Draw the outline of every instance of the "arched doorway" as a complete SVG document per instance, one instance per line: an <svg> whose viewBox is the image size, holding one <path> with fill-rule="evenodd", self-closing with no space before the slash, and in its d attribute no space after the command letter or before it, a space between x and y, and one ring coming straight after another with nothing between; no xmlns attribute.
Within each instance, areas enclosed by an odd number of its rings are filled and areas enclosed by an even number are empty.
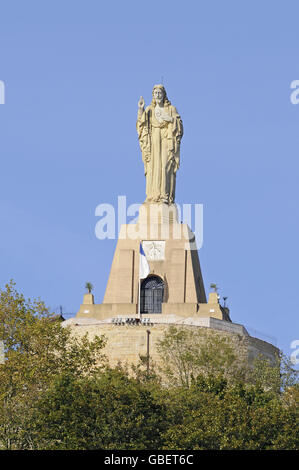
<svg viewBox="0 0 299 470"><path fill-rule="evenodd" d="M151 276L143 280L141 284L140 299L140 303L141 313L162 313L162 306L164 290L164 282L160 277L156 276Z"/></svg>

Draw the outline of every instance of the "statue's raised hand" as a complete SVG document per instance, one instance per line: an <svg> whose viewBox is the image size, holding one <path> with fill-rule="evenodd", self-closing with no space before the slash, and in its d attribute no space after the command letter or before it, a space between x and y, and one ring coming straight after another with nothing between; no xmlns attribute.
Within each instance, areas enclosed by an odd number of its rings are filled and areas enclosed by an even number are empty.
<svg viewBox="0 0 299 470"><path fill-rule="evenodd" d="M138 104L138 109L141 111L143 111L145 103L143 97L141 96L139 101Z"/></svg>

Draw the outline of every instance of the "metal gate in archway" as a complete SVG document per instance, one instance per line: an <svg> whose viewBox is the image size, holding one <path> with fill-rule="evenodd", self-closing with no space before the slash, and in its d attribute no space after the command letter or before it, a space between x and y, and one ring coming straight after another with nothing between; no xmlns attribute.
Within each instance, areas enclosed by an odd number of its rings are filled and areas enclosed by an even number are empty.
<svg viewBox="0 0 299 470"><path fill-rule="evenodd" d="M140 299L140 303L141 313L162 313L162 306L164 291L164 282L160 277L156 276L150 276L144 280L141 284Z"/></svg>

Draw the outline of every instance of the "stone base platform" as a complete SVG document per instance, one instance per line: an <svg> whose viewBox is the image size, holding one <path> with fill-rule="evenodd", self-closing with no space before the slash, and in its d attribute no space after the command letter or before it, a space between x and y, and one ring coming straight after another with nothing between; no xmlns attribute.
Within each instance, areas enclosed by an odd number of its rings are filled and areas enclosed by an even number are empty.
<svg viewBox="0 0 299 470"><path fill-rule="evenodd" d="M211 291L208 302L202 303L191 302L187 303L181 302L182 303L168 302L162 303L162 314L142 314L142 318L157 318L159 322L162 316L167 315L175 315L179 317L187 317L194 316L195 319L212 317L216 319L230 321L229 313L229 309L220 305L217 293ZM111 303L95 304L93 294L85 294L83 301L77 314L77 318L93 318L99 320L103 320L115 317L133 317L138 318L138 303Z"/></svg>
<svg viewBox="0 0 299 470"><path fill-rule="evenodd" d="M262 355L274 362L279 351L276 347L269 343L250 336L244 326L227 321L209 317L204 318L188 317L186 318L175 315L150 315L150 323L126 324L126 317L118 317L124 319L121 325L115 323L115 317L108 318L101 320L90 318L74 317L62 323L63 326L69 326L74 334L80 336L88 333L91 339L97 335L105 335L107 342L104 352L107 356L111 366L115 366L120 362L124 364L138 364L141 355L145 356L147 352L147 330L150 330L150 357L157 365L161 361L157 349L157 341L161 339L168 328L172 325L178 327L197 329L200 335L203 331L209 335L218 335L222 337L229 337L241 360L246 360L250 365L257 356Z"/></svg>

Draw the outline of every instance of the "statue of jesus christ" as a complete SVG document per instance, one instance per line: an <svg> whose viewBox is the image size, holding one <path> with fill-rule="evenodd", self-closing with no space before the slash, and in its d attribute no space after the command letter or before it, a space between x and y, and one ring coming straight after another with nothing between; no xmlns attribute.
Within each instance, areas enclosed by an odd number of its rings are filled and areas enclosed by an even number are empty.
<svg viewBox="0 0 299 470"><path fill-rule="evenodd" d="M174 203L175 195L176 173L179 167L180 159L180 144L183 133L183 126L182 121L175 107L173 107L167 97L165 89L163 85L155 85L152 94L152 101L150 105L144 109L144 100L142 96L138 103L137 130L144 164L146 180L146 202L153 203L163 203L170 204Z"/></svg>

